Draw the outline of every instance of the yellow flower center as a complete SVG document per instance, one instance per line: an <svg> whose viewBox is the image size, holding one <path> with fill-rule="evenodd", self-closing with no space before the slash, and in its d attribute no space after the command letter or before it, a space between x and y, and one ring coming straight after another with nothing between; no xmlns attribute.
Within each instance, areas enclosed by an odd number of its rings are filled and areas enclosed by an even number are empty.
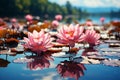
<svg viewBox="0 0 120 80"><path fill-rule="evenodd" d="M68 34L71 36L73 36L74 32L75 31L70 31L68 32L65 33Z"/></svg>

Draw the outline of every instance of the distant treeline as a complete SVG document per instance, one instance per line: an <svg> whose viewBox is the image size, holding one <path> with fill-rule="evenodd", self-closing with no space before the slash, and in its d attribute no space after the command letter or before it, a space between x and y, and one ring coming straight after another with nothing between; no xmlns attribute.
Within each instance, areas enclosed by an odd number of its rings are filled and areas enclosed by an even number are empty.
<svg viewBox="0 0 120 80"><path fill-rule="evenodd" d="M50 18L48 19L53 19L56 14L60 14L63 15L64 19L65 17L69 17L73 16L78 19L82 18L81 17L82 15L82 17L87 15L87 12L83 11L85 12L81 11L81 9L79 8L73 7L69 1L66 2L66 5L62 6L59 5L55 3L52 3L47 0L0 0L0 17L22 17L26 15L27 14L32 14L34 16L39 16L43 19Z"/></svg>
<svg viewBox="0 0 120 80"><path fill-rule="evenodd" d="M120 8L119 11L113 11L113 9L110 13L110 17L112 18L116 17L120 18Z"/></svg>

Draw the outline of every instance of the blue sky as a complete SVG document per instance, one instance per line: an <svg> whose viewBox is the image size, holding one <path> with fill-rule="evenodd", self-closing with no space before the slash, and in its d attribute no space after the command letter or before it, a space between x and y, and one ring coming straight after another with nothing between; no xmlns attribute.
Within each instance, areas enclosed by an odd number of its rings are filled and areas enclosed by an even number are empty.
<svg viewBox="0 0 120 80"><path fill-rule="evenodd" d="M120 8L120 0L49 0L50 2L54 2L59 4L62 5L63 5L67 2L65 1L70 1L73 6L75 6L80 7L78 6L83 7L113 7Z"/></svg>

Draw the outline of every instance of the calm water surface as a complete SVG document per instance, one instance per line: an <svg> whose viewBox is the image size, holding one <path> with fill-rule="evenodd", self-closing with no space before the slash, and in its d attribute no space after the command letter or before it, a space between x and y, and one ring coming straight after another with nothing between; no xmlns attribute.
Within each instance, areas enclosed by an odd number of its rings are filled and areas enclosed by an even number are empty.
<svg viewBox="0 0 120 80"><path fill-rule="evenodd" d="M61 77L59 73L57 72L57 68L56 68L58 64L59 64L63 61L66 60L70 60L67 58L59 58L53 57L54 61L50 61L50 65L49 68L45 68L37 70L31 70L31 69L27 67L27 63L14 63L13 60L16 60L14 59L25 57L25 55L23 54L19 54L15 56L8 56L7 60L10 62L6 67L1 67L0 68L0 80L76 80L73 78L68 78L70 77L65 78ZM120 80L120 67L117 67L107 66L103 64L84 64L84 65L86 69L85 71L84 69L84 73L83 76L79 77L79 80ZM92 17L92 16L89 18L93 19L93 22L98 23L99 23L99 20L100 16L95 18ZM0 59L6 59L6 55L0 55ZM106 22L109 22L111 19L110 18L106 18ZM78 55L79 57L81 54L81 52L79 52ZM86 20L81 20L81 22L85 21ZM0 66L3 64L1 63L0 63ZM105 47L104 45L103 47Z"/></svg>
<svg viewBox="0 0 120 80"><path fill-rule="evenodd" d="M0 80L76 80L73 78L68 78L70 77L65 78L61 77L59 73L57 71L56 66L62 62L60 61L68 60L68 58L57 58L53 57L54 59L54 61L50 61L50 66L49 68L45 68L37 70L29 70L31 69L27 67L27 63L15 63L12 61L18 58L25 57L25 55L23 54L19 54L15 56L8 56L7 60L11 62L5 67L0 67ZM79 80L120 80L120 67L116 67L108 66L101 64L84 64L84 65L86 69L85 71L84 69L84 72L83 76L79 77ZM0 55L0 58L5 59L6 56L4 55ZM80 56L80 50L77 56Z"/></svg>

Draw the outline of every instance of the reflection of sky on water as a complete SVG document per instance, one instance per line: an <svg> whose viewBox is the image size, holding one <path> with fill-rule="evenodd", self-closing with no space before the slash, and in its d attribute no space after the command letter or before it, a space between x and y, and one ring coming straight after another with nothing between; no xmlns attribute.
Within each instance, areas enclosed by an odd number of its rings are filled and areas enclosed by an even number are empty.
<svg viewBox="0 0 120 80"><path fill-rule="evenodd" d="M19 54L16 56L8 56L8 59L11 63L7 66L9 67L1 68L0 69L0 80L75 80L72 78L65 78L65 79L61 77L60 76L57 72L56 68L57 64L59 64L61 61L68 60L68 58L55 58L54 56L54 61L50 61L50 66L49 68L45 68L41 70L29 70L31 69L27 68L27 64L25 63L13 63L13 61L14 59L24 57L24 55L23 54ZM84 72L84 76L82 76L78 79L81 80L119 80L120 78L119 73L120 75L120 67L116 67L108 66L101 64L95 64L97 65L91 64L86 64L84 65L86 69ZM77 57L79 57L83 51L83 49L82 49L78 52ZM108 47L108 45L104 44L106 45L100 45L99 49L101 48ZM4 58L5 60L5 55L0 55L0 58Z"/></svg>
<svg viewBox="0 0 120 80"><path fill-rule="evenodd" d="M36 73L36 72L31 74L26 74L24 73L22 74L23 77L33 77L33 79L30 79L30 80L60 80L60 77L56 77L57 76L59 75L56 72L53 71L53 72L46 72L43 70L44 72L38 72ZM42 73L42 74L41 74ZM44 74L43 73L44 73ZM56 77L56 78L55 77Z"/></svg>
<svg viewBox="0 0 120 80"><path fill-rule="evenodd" d="M81 80L119 80L120 78L119 74L117 73L120 73L120 68L118 67L113 67L115 68L103 65L85 65L87 69L85 72L85 74L82 78L81 76ZM93 77L94 77L94 78L93 79Z"/></svg>
<svg viewBox="0 0 120 80"><path fill-rule="evenodd" d="M30 70L26 68L26 64L21 64L13 63L9 64L9 66L5 68L0 68L0 79L3 80L14 80L18 79L23 80L75 80L73 79L65 79L61 78L59 74L57 73L55 68L58 63L60 63L60 61L66 60L63 58L56 58L54 59L56 60L52 61L51 62L50 68L46 69L48 68L41 70ZM85 75L79 78L81 80L107 80L105 79L110 80L116 80L120 79L119 72L120 74L120 68L118 67L111 67L100 64L98 65L85 65L86 69L84 72ZM13 57L9 56L9 60L10 59Z"/></svg>
<svg viewBox="0 0 120 80"><path fill-rule="evenodd" d="M101 25L100 19L102 16L98 15L97 16L91 15L90 16L86 18L82 18L80 21L80 23L86 23L84 22L88 19L90 19L94 22L92 23L99 24ZM109 23L111 21L115 21L113 20L118 21L116 20L120 21L120 17L116 18L110 18L109 14L108 16L104 16L102 17L105 17L105 23Z"/></svg>

